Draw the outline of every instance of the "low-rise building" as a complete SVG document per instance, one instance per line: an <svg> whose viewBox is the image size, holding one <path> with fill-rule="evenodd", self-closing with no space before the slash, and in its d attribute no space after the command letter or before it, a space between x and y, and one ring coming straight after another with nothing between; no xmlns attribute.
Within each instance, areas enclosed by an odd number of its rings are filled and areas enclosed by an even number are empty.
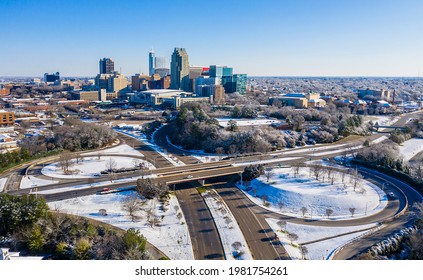
<svg viewBox="0 0 423 280"><path fill-rule="evenodd" d="M0 109L0 126L6 126L13 125L15 121L15 116L14 112L2 111Z"/></svg>
<svg viewBox="0 0 423 280"><path fill-rule="evenodd" d="M370 97L372 97L376 99L389 100L390 100L390 91L382 89L378 90L373 90L368 88L364 90L358 90L358 96L360 99L364 99Z"/></svg>
<svg viewBox="0 0 423 280"><path fill-rule="evenodd" d="M179 108L183 103L190 102L211 102L212 97L197 97L195 94L178 90L173 90L160 89L156 90L151 90L132 93L128 94L131 103L145 104L151 106L168 106L174 108Z"/></svg>

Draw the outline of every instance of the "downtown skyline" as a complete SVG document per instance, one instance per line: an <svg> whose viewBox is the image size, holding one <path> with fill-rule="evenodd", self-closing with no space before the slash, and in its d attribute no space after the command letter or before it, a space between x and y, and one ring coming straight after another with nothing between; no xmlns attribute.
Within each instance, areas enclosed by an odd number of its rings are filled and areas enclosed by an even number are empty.
<svg viewBox="0 0 423 280"><path fill-rule="evenodd" d="M232 1L226 4L222 1L214 1L213 5L188 1L172 2L126 1L122 3L91 1L87 3L80 1L65 2L45 1L4 1L0 3L2 33L9 43L0 45L0 76L41 76L46 72L60 72L62 76L95 76L98 71L98 59L102 57L114 58L116 70L122 69L122 73L129 76L135 73L148 73L148 52L153 46L156 54L170 58L172 52L175 47L185 48L189 54L191 66L216 64L233 66L238 73L247 73L252 76L420 76L423 69L423 38L419 35L423 22L420 13L423 3L419 1L360 1L338 2L330 1L298 1L294 3L286 1ZM113 11L112 20L107 21L104 15Z"/></svg>

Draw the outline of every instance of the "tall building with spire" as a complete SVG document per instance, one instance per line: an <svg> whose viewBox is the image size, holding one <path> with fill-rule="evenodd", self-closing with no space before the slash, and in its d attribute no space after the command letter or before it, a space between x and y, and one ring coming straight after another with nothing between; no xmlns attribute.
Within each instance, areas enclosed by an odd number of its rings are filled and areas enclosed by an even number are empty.
<svg viewBox="0 0 423 280"><path fill-rule="evenodd" d="M149 74L150 76L154 74L155 72L155 56L154 49L152 48L149 53Z"/></svg>
<svg viewBox="0 0 423 280"><path fill-rule="evenodd" d="M190 85L189 73L190 71L188 56L187 52L186 52L185 48L175 48L171 60L171 82L170 89L180 89L184 91L189 91Z"/></svg>

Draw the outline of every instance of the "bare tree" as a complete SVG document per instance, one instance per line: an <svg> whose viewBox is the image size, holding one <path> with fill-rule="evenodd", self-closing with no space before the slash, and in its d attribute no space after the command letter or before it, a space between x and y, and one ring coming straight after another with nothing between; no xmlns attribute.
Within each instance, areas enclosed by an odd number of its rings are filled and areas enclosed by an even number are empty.
<svg viewBox="0 0 423 280"><path fill-rule="evenodd" d="M358 186L362 177L358 172L357 169L354 169L351 174L351 182L353 186L354 191L356 191L356 189Z"/></svg>
<svg viewBox="0 0 423 280"><path fill-rule="evenodd" d="M220 160L222 159L223 155L225 152L223 147L217 147L215 150L216 154L218 155Z"/></svg>
<svg viewBox="0 0 423 280"><path fill-rule="evenodd" d="M159 226L162 220L159 216L155 215L149 215L148 219L147 220L148 225L152 228L156 226Z"/></svg>
<svg viewBox="0 0 423 280"><path fill-rule="evenodd" d="M312 173L316 180L319 180L319 177L322 170L322 166L320 165L316 165L318 164L314 165L311 168Z"/></svg>
<svg viewBox="0 0 423 280"><path fill-rule="evenodd" d="M350 214L351 212L351 217L353 217L356 210L356 208L352 207L350 209L349 207Z"/></svg>
<svg viewBox="0 0 423 280"><path fill-rule="evenodd" d="M320 176L322 179L323 184L325 181L325 177L327 173L328 169L326 166L321 166L320 175Z"/></svg>
<svg viewBox="0 0 423 280"><path fill-rule="evenodd" d="M59 167L63 170L64 174L70 174L71 172L70 168L72 167L74 163L72 160L72 156L70 152L69 151L65 151L60 155L59 160L59 164L58 162Z"/></svg>
<svg viewBox="0 0 423 280"><path fill-rule="evenodd" d="M280 228L280 229L282 232L285 231L287 222L284 220L278 220L277 224Z"/></svg>
<svg viewBox="0 0 423 280"><path fill-rule="evenodd" d="M241 249L242 247L242 246L241 242L235 241L237 242L235 242L231 245L233 249L237 251Z"/></svg>
<svg viewBox="0 0 423 280"><path fill-rule="evenodd" d="M242 244L239 242L237 241L235 242L231 245L234 250L233 255L236 258L240 257L243 253L241 249L242 249Z"/></svg>
<svg viewBox="0 0 423 280"><path fill-rule="evenodd" d="M228 147L228 153L233 156L238 152L238 149L236 145L232 144Z"/></svg>
<svg viewBox="0 0 423 280"><path fill-rule="evenodd" d="M327 210L326 208L326 214L328 218L329 220L329 218L333 213L334 211L332 209L328 208Z"/></svg>
<svg viewBox="0 0 423 280"><path fill-rule="evenodd" d="M143 203L137 194L133 195L131 195L126 197L122 202L122 206L121 207L123 211L124 211L131 217L131 221L134 222L138 220L138 215L137 215Z"/></svg>
<svg viewBox="0 0 423 280"><path fill-rule="evenodd" d="M289 233L287 237L291 242L291 246L292 245L294 244L292 243L298 239L298 235L294 233Z"/></svg>
<svg viewBox="0 0 423 280"><path fill-rule="evenodd" d="M284 202L280 199L281 200L278 200L277 204L280 210L281 213L284 206Z"/></svg>
<svg viewBox="0 0 423 280"><path fill-rule="evenodd" d="M227 215L226 217L225 215L224 220L228 228L232 228L231 223L232 225L232 221Z"/></svg>
<svg viewBox="0 0 423 280"><path fill-rule="evenodd" d="M307 208L303 206L303 208L302 206L300 210L302 213L303 217L305 217L306 212L307 214L308 209Z"/></svg>
<svg viewBox="0 0 423 280"><path fill-rule="evenodd" d="M106 165L106 169L111 173L113 173L117 166L117 162L112 158L111 157L107 160Z"/></svg>
<svg viewBox="0 0 423 280"><path fill-rule="evenodd" d="M264 193L261 197L263 205L266 205L267 203L268 196L265 194Z"/></svg>
<svg viewBox="0 0 423 280"><path fill-rule="evenodd" d="M300 250L302 257L303 261L304 260L306 259L306 255L307 255L309 251L308 250L305 246L300 246Z"/></svg>
<svg viewBox="0 0 423 280"><path fill-rule="evenodd" d="M268 183L270 179L274 174L273 170L272 168L268 168L265 170L265 174L267 181Z"/></svg>
<svg viewBox="0 0 423 280"><path fill-rule="evenodd" d="M416 179L417 177L418 182L422 182L423 180L423 166L420 164L416 164L414 168L415 174Z"/></svg>
<svg viewBox="0 0 423 280"><path fill-rule="evenodd" d="M75 156L76 162L76 164L80 164L78 163L83 161L83 158L80 152L78 152L78 154L77 152Z"/></svg>
<svg viewBox="0 0 423 280"><path fill-rule="evenodd" d="M141 160L133 158L135 159L132 160L132 164L135 169L142 169L141 166L142 168L142 164Z"/></svg>
<svg viewBox="0 0 423 280"><path fill-rule="evenodd" d="M332 177L334 171L333 170L331 167L327 167L326 170L326 172L328 176L328 181L330 181Z"/></svg>
<svg viewBox="0 0 423 280"><path fill-rule="evenodd" d="M293 164L294 168L294 176L295 178L298 177L301 166L302 168L302 163L300 162L296 162Z"/></svg>
<svg viewBox="0 0 423 280"><path fill-rule="evenodd" d="M176 216L177 217L180 222L183 216L181 212L178 212Z"/></svg>

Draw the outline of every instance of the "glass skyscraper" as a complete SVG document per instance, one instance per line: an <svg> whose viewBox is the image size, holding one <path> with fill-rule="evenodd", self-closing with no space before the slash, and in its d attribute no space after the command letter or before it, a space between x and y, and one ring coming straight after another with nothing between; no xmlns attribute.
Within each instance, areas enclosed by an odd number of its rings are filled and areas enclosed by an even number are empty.
<svg viewBox="0 0 423 280"><path fill-rule="evenodd" d="M149 53L149 74L150 76L154 74L155 70L155 55L153 47Z"/></svg>
<svg viewBox="0 0 423 280"><path fill-rule="evenodd" d="M234 74L233 77L233 84L235 88L234 87L233 92L237 92L241 94L246 94L247 76L247 74Z"/></svg>
<svg viewBox="0 0 423 280"><path fill-rule="evenodd" d="M189 91L190 85L189 73L190 71L188 56L187 52L186 52L185 48L175 48L172 55L171 64L171 82L170 89L180 89L184 91Z"/></svg>

